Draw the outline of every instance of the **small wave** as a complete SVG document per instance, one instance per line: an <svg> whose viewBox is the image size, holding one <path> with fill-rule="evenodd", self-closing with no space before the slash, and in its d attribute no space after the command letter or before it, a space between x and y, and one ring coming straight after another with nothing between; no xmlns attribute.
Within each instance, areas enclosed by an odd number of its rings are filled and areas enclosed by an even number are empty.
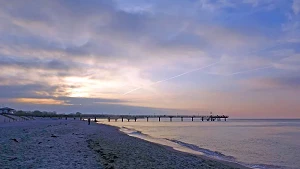
<svg viewBox="0 0 300 169"><path fill-rule="evenodd" d="M120 130L121 131L129 135L135 135L144 136L148 136L148 135L143 133L140 131L135 130L131 128L123 127L121 127Z"/></svg>
<svg viewBox="0 0 300 169"><path fill-rule="evenodd" d="M184 150L188 150L189 153L195 154L194 153L198 154L199 153L205 156L210 157L221 160L234 162L235 160L236 159L232 156L229 156L225 155L220 152L209 150L210 149L200 148L199 146L192 144L187 143L177 140L165 138L156 138L149 135L143 133L134 129L122 126L119 130L129 135L130 136L136 137L160 144L170 146L170 142L180 146L180 147L175 146L175 147L172 148L179 150L180 151L188 152Z"/></svg>
<svg viewBox="0 0 300 169"><path fill-rule="evenodd" d="M233 161L236 159L232 156L229 156L225 155L220 152L214 151L212 151L208 149L200 148L200 147L196 145L183 142L178 140L166 139L167 140L168 140L172 142L176 143L182 146L190 149L196 151L203 153L204 155L220 159L224 160L228 160Z"/></svg>
<svg viewBox="0 0 300 169"><path fill-rule="evenodd" d="M193 152L198 152L205 156L221 160L235 163L255 169L293 169L295 168L291 168L279 166L270 165L262 164L250 164L244 163L237 161L235 157L226 155L222 153L217 151L213 151L208 149L202 148L196 145L173 139L163 138L156 138L134 129L125 127L123 126L124 127L120 127L120 131L125 133L130 136L136 137L152 142L165 145L170 146L170 142L171 142L184 148L173 147L174 149L185 152L184 149L186 149L191 150L187 152L194 154Z"/></svg>
<svg viewBox="0 0 300 169"><path fill-rule="evenodd" d="M262 164L254 164L250 165L246 165L249 167L255 169L297 169L295 168L288 167L282 166L270 165Z"/></svg>
<svg viewBox="0 0 300 169"><path fill-rule="evenodd" d="M149 140L149 137L152 141L155 140L159 141L163 140L172 142L178 145L191 150L194 151L199 152L206 156L217 158L223 160L228 160L233 161L236 159L232 156L227 156L221 153L216 151L212 151L208 149L200 148L200 147L196 145L183 142L182 141L165 138L160 139L156 138L153 137L131 128L123 127L121 127L120 130L121 131L129 135L134 136L135 136Z"/></svg>
<svg viewBox="0 0 300 169"><path fill-rule="evenodd" d="M144 137L142 136L147 136L147 135L139 131L134 131L127 134L132 135L134 135Z"/></svg>

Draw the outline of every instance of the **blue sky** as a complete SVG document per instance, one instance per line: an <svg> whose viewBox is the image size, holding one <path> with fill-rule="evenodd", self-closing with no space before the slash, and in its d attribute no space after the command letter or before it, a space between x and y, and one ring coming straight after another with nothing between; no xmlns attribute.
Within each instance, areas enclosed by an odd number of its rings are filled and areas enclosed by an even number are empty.
<svg viewBox="0 0 300 169"><path fill-rule="evenodd" d="M113 0L90 0L8 1L0 0L0 7L0 102L1 106L9 106L17 109L30 110L40 109L68 113L79 111L86 113L148 114L157 113L205 114L211 111L216 114L227 114L234 117L284 117L288 118L300 117L300 51L300 0L176 0Z"/></svg>

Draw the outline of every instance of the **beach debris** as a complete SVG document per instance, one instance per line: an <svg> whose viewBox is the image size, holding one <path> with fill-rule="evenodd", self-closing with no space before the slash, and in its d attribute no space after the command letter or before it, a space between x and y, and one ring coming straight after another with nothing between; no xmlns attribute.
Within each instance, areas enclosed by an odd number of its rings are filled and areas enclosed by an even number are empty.
<svg viewBox="0 0 300 169"><path fill-rule="evenodd" d="M114 169L114 167L110 165L108 165L104 168L107 169Z"/></svg>
<svg viewBox="0 0 300 169"><path fill-rule="evenodd" d="M13 138L14 139L9 139L18 143L20 142L17 140L17 139Z"/></svg>
<svg viewBox="0 0 300 169"><path fill-rule="evenodd" d="M59 136L57 136L53 134L50 136L55 138Z"/></svg>
<svg viewBox="0 0 300 169"><path fill-rule="evenodd" d="M10 159L8 160L11 161L18 159L17 157L14 157Z"/></svg>

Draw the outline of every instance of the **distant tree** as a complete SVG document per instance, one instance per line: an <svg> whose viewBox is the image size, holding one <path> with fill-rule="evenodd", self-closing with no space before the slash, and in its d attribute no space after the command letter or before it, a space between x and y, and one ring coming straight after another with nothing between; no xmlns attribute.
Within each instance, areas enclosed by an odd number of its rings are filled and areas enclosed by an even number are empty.
<svg viewBox="0 0 300 169"><path fill-rule="evenodd" d="M53 112L47 112L46 114L52 115L56 115L57 114L54 110Z"/></svg>
<svg viewBox="0 0 300 169"><path fill-rule="evenodd" d="M23 115L26 115L28 113L25 111L19 110L15 112L15 115L21 115L19 116Z"/></svg>
<svg viewBox="0 0 300 169"><path fill-rule="evenodd" d="M42 116L43 114L41 111L37 110L36 110L31 113L35 116Z"/></svg>
<svg viewBox="0 0 300 169"><path fill-rule="evenodd" d="M76 112L76 116L80 116L82 114L80 112Z"/></svg>
<svg viewBox="0 0 300 169"><path fill-rule="evenodd" d="M57 115L57 112L53 111L54 112L46 111L35 110L33 111L27 111L19 110L15 112L16 115L25 116L41 116L39 117L44 116L53 116Z"/></svg>

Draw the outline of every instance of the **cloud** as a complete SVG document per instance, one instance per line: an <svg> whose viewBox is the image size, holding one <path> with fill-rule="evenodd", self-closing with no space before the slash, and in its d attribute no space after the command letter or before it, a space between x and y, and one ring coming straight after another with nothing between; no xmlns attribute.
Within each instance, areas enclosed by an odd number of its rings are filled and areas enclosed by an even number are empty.
<svg viewBox="0 0 300 169"><path fill-rule="evenodd" d="M48 105L64 105L65 103L61 101L53 99L49 99L37 98L15 98L17 99L12 99L13 102L21 103L22 105L22 103L25 104L33 104Z"/></svg>
<svg viewBox="0 0 300 169"><path fill-rule="evenodd" d="M1 93L0 97L3 98L10 98L27 97L32 97L36 96L35 91L37 91L41 90L47 92L49 92L53 90L53 89L43 86L39 84L33 84L29 85L0 85ZM1 80L2 82L2 79Z"/></svg>
<svg viewBox="0 0 300 169"><path fill-rule="evenodd" d="M0 65L5 71L0 71L0 90L4 90L2 100L19 99L14 105L20 104L28 106L30 102L37 103L39 98L49 108L51 102L64 111L79 107L81 102L85 104L84 108L93 111L104 105L109 111L109 106L118 105L120 109L127 104L128 111L133 107L144 106L176 108L172 93L188 92L184 89L209 89L215 84L227 83L224 77L215 75L225 75L239 71L253 69L271 64L275 69L246 74L248 76L229 77L233 79L266 76L273 76L280 71L288 72L293 74L298 72L298 57L299 49L297 39L299 34L296 1L293 4L274 0L261 1L254 0L232 1L215 0L185 1L178 0L170 1L153 0L155 1L135 0L123 1L87 0L61 1L57 0L41 1L35 0L28 2L13 0L8 2L0 0ZM219 61L221 62L206 71L186 75L168 82L155 85L150 85L161 80ZM148 86L125 97L121 94L142 86ZM189 102L177 104L188 109ZM156 95L161 95L160 100L165 100L166 106L160 102Z"/></svg>
<svg viewBox="0 0 300 169"><path fill-rule="evenodd" d="M256 43L259 39L250 40L255 36L246 36L241 33L236 33L228 28L221 28L225 26L219 24L211 27L212 23L198 23L193 18L189 18L190 26L185 30L176 29L187 22L185 17L180 17L169 15L157 15L134 13L129 13L125 11L118 11L115 4L102 1L97 2L93 1L89 1L89 3L79 3L79 1L69 2L50 1L46 4L37 2L34 6L44 7L45 5L54 6L57 11L44 11L24 10L22 7L26 8L23 3L16 5L12 5L14 8L6 14L7 22L12 21L6 31L16 28L21 29L26 35L21 35L13 33L6 39L19 39L10 43L9 48L14 44L21 48L19 53L15 51L10 51L17 54L30 52L34 49L36 55L45 55L42 57L59 57L56 55L62 55L67 58L78 56L100 60L107 59L122 59L121 55L126 55L130 57L137 58L150 51L154 52L159 51L150 55L151 59L156 59L161 56L160 51L166 50L168 54L162 57L176 55L175 49L194 51L196 56L198 50L212 47L216 48L220 47L224 49L230 47L238 47L246 41ZM41 19L35 19L35 15L46 15ZM79 11L75 14L71 15L67 13L72 10ZM170 34L178 34L170 40ZM76 19L81 19L80 26ZM28 24L32 21L39 24ZM194 29L198 30L195 33L190 31ZM24 40L19 41L21 36ZM31 43L26 42L31 41Z"/></svg>
<svg viewBox="0 0 300 169"><path fill-rule="evenodd" d="M300 1L298 0L293 0L292 8L295 15L299 14L300 10Z"/></svg>
<svg viewBox="0 0 300 169"><path fill-rule="evenodd" d="M250 87L251 89L260 90L260 91L265 90L270 90L268 91L277 90L296 90L300 89L300 77L298 76L290 76L286 75L288 76L275 77L271 78L257 78L245 80L242 81L241 84Z"/></svg>
<svg viewBox="0 0 300 169"><path fill-rule="evenodd" d="M73 69L78 66L76 64L69 62L67 63L63 61L55 59L54 60L50 60L32 59L26 59L18 58L18 59L11 57L3 57L1 61L0 62L0 66L4 68L11 67L18 68L36 69L55 70L63 70L67 71L72 68Z"/></svg>

